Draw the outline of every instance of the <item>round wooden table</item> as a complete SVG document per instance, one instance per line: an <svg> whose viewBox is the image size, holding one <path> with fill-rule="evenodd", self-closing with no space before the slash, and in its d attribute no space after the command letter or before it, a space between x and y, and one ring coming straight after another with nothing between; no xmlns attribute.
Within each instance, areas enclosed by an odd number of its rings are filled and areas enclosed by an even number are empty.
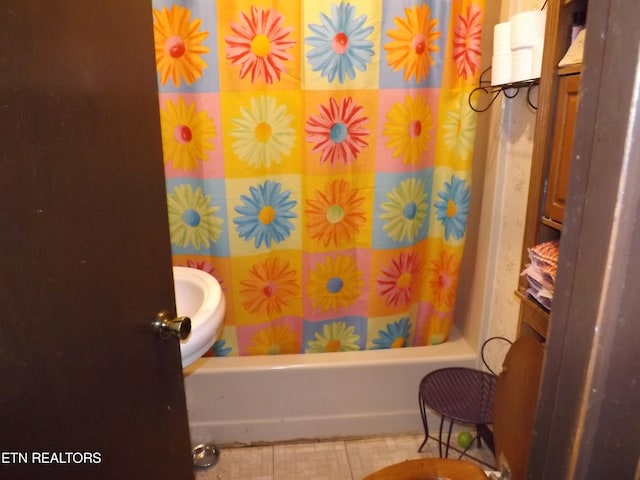
<svg viewBox="0 0 640 480"><path fill-rule="evenodd" d="M419 458L398 463L384 468L365 477L364 480L473 480L487 480L487 477L482 469L474 464L460 460L435 458Z"/></svg>

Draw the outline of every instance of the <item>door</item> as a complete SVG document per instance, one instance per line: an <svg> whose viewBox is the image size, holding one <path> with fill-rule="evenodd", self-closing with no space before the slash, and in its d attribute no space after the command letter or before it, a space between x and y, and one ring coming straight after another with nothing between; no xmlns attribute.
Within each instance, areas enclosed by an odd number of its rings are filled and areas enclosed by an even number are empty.
<svg viewBox="0 0 640 480"><path fill-rule="evenodd" d="M159 310L175 311L162 161L150 1L114 0L107 2L78 2L74 0L5 0L0 11L0 362L0 478L28 478L181 479L192 478L189 437L178 339L162 340L152 334L151 323Z"/></svg>
<svg viewBox="0 0 640 480"><path fill-rule="evenodd" d="M589 1L581 91L562 240L557 280L534 433L536 440L531 451L528 475L529 479L640 479L640 369L640 350L637 343L640 338L640 192L640 65L640 30L637 25L640 14L640 2L624 0Z"/></svg>

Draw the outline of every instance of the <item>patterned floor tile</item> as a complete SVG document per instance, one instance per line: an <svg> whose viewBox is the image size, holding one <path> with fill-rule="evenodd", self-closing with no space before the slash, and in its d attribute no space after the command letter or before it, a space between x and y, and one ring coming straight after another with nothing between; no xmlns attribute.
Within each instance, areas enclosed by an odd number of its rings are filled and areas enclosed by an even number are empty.
<svg viewBox="0 0 640 480"><path fill-rule="evenodd" d="M263 447L255 447L231 448L221 449L220 459L218 464L209 470L197 472L195 476L196 480L273 480L273 451L274 447L268 446Z"/></svg>
<svg viewBox="0 0 640 480"><path fill-rule="evenodd" d="M301 480L305 479L322 480L353 480L347 455L346 447L343 441L329 442L302 444L278 445L274 447L274 480Z"/></svg>

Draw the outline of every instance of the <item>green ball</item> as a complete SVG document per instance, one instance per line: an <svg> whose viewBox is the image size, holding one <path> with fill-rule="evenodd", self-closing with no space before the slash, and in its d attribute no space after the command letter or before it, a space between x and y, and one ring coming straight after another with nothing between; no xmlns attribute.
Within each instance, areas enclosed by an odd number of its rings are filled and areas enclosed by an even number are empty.
<svg viewBox="0 0 640 480"><path fill-rule="evenodd" d="M472 443L474 441L474 437L471 433L467 431L463 431L458 434L457 438L458 444L459 444L461 448L465 449L469 447Z"/></svg>

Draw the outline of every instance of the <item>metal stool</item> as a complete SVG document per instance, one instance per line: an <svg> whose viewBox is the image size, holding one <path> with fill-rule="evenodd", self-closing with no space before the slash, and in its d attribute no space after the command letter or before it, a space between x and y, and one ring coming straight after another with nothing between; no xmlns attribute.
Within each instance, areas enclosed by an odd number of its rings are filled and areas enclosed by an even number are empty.
<svg viewBox="0 0 640 480"><path fill-rule="evenodd" d="M459 458L465 455L470 445L477 439L480 447L482 438L492 452L494 452L493 435L488 426L493 423L493 410L497 377L490 373L475 369L460 367L439 369L426 375L421 381L419 387L419 405L425 434L425 438L417 451L421 452L429 437L429 431L426 412L428 407L438 413L441 417L438 439L439 445L439 453L441 458L448 458L452 429L454 421L467 424L474 424L476 428L476 434L471 444L464 449ZM442 439L445 418L450 421L446 443ZM447 447L443 456L442 447L444 443Z"/></svg>

